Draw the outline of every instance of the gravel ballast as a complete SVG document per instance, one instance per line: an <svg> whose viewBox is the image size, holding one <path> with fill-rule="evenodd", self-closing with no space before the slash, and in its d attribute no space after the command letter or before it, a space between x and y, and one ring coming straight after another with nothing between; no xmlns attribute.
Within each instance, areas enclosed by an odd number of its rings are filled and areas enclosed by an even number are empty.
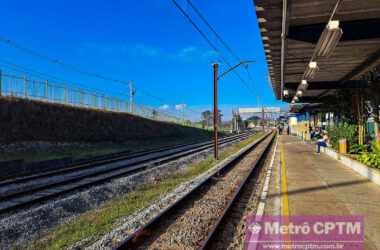
<svg viewBox="0 0 380 250"><path fill-rule="evenodd" d="M205 240L211 228L221 215L232 195L252 168L252 163L258 158L264 147L270 141L270 137L248 154L235 166L223 176L213 180L213 185L202 186L201 191L192 199L186 200L185 204L165 221L160 221L159 225L140 249L197 249L203 240Z"/></svg>
<svg viewBox="0 0 380 250"><path fill-rule="evenodd" d="M212 153L208 150L172 162L125 177L113 180L105 184L93 187L90 189L72 194L65 195L40 205L36 205L28 210L15 213L2 215L0 219L0 249L8 249L12 247L22 247L28 242L37 239L46 232L60 224L69 222L82 213L99 207L112 199L128 193L146 184L155 182L158 179L169 176L178 170L185 168L190 164L204 159ZM85 239L78 245L87 245L91 242L98 239ZM138 228L139 222L144 221L140 219L135 223L130 223L135 226L130 229ZM131 216L120 221L121 224L126 221L133 221ZM153 205L149 210L159 209L158 205ZM231 144L226 144L225 147ZM137 216L136 218L142 218Z"/></svg>

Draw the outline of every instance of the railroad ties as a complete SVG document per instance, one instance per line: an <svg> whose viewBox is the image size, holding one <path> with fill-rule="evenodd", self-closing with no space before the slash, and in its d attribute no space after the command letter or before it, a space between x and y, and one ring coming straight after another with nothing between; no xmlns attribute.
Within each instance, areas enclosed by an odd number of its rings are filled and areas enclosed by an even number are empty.
<svg viewBox="0 0 380 250"><path fill-rule="evenodd" d="M244 227L238 228L233 226L242 225L243 217L248 207L254 207L257 203L254 198L261 185L260 170L266 163L276 136L274 132L266 135L241 152L233 159L223 164L220 169L213 174L205 181L201 183L185 196L163 212L152 219L147 225L128 237L124 242L120 242L113 246L119 249L227 249L231 245L235 249L242 249L244 240Z"/></svg>
<svg viewBox="0 0 380 250"><path fill-rule="evenodd" d="M85 188L101 184L112 179L130 175L134 173L159 166L165 163L179 159L183 157L198 153L212 148L212 141L205 142L187 145L181 145L131 154L119 154L99 159L90 160L86 162L71 166L66 168L34 175L21 177L0 182L0 215L10 212L12 213L20 209L24 209L36 204L50 200L71 192ZM248 132L237 135L226 137L219 140L220 145L236 142L245 139L250 136L253 132Z"/></svg>

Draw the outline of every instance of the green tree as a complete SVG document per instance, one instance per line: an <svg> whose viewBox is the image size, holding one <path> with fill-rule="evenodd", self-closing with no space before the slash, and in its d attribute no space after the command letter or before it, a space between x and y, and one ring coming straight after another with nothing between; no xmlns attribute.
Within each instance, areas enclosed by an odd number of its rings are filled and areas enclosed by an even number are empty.
<svg viewBox="0 0 380 250"><path fill-rule="evenodd" d="M218 124L222 124L222 119L223 115L221 110L218 110Z"/></svg>
<svg viewBox="0 0 380 250"><path fill-rule="evenodd" d="M152 117L153 119L157 119L158 115L159 115L157 111L155 110L153 110L152 113Z"/></svg>
<svg viewBox="0 0 380 250"><path fill-rule="evenodd" d="M202 126L203 128L207 128L211 126L212 122L212 116L211 111L207 110L201 113L202 118L201 116Z"/></svg>

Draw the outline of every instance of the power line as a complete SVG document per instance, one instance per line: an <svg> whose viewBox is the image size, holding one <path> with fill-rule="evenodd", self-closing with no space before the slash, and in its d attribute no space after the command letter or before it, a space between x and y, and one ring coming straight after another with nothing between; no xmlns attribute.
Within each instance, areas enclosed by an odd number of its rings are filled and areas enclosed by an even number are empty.
<svg viewBox="0 0 380 250"><path fill-rule="evenodd" d="M219 50L211 41L207 36L199 27L192 19L182 7L178 4L176 0L172 0L173 3L182 14L192 25L197 31L206 41L211 48L219 54L221 58L223 58Z"/></svg>
<svg viewBox="0 0 380 250"><path fill-rule="evenodd" d="M72 85L79 85L81 88L81 90L92 91L96 91L94 92L102 95L104 91L97 89L93 88L89 89L86 87L78 83L74 84L69 84L67 81L55 76L54 76L50 74L44 73L34 70L31 69L24 66L7 61L3 59L0 59L0 64L1 66L9 68L16 71L41 78L42 77L49 77L49 79L54 79L61 82L55 82L55 84L67 84L71 86ZM161 109L160 113L170 116L174 116L175 117L179 115L178 112L174 112L169 110L166 110L162 111ZM186 109L195 113L198 114L200 113L191 109ZM156 110L156 109L152 107L148 107L149 109ZM125 93L117 92L119 94L123 94Z"/></svg>
<svg viewBox="0 0 380 250"><path fill-rule="evenodd" d="M223 45L238 62L242 61L241 59L227 43L222 37L210 23L201 12L193 3L191 0L186 0L187 2L190 6L200 18L212 32ZM252 84L253 84L253 79L249 70L247 67L244 67L247 72L249 78Z"/></svg>
<svg viewBox="0 0 380 250"><path fill-rule="evenodd" d="M29 75L35 76L41 78L45 78L46 76L49 80L52 79L58 82L56 82L55 83L57 84L66 84L72 87L76 85L82 88L83 88L83 90L99 92L99 93L104 92L104 90L100 90L92 87L90 89L89 87L79 83L71 83L68 81L62 78L57 77L53 75L34 70L18 64L7 61L3 59L0 59L0 62L3 66L19 72L25 73ZM123 94L125 93L117 92L119 94Z"/></svg>
<svg viewBox="0 0 380 250"><path fill-rule="evenodd" d="M182 14L187 20L197 31L203 38L214 51L217 52L220 58L227 66L231 68L232 66L226 59L222 54L218 48L214 45L208 37L193 20L187 12L180 6L176 0L172 0L172 2L176 7ZM234 71L233 71L235 75L236 75L249 91L252 91L247 83L241 76L238 72Z"/></svg>
<svg viewBox="0 0 380 250"><path fill-rule="evenodd" d="M95 78L101 79L101 80L124 84L128 84L128 81L124 80L117 79L105 76L100 74L87 71L83 70L78 66L66 63L62 60L56 59L33 50L20 45L17 43L3 36L0 36L0 42L1 42L13 48L21 51L30 55L44 60L49 62L53 64L59 65L62 67L75 72ZM162 98L152 94L148 91L147 91L139 87L138 91L145 95L149 97L157 100L161 104L170 103L172 102L168 102ZM189 109L189 111L199 113L193 110Z"/></svg>
<svg viewBox="0 0 380 250"><path fill-rule="evenodd" d="M235 58L237 61L241 61L241 60L237 54L235 54L231 47L230 47L218 33L207 20L197 7L193 4L191 0L186 0L187 2L196 13L206 25L214 34L221 42L227 49Z"/></svg>
<svg viewBox="0 0 380 250"><path fill-rule="evenodd" d="M43 54L31 49L24 47L13 41L2 36L0 36L0 42L1 42L8 45L9 46L24 52L35 57L45 60L53 64L56 64L61 66L62 67L81 74L100 79L107 81L118 82L118 83L127 82L125 81L111 78L97 73L86 71L82 69L76 65L66 63L63 61Z"/></svg>

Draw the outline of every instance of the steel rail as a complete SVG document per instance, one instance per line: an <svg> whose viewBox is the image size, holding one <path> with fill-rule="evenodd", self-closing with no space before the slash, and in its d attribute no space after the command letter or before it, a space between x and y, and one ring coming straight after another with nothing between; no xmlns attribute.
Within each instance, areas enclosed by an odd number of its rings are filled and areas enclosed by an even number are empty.
<svg viewBox="0 0 380 250"><path fill-rule="evenodd" d="M247 149L229 161L218 171L211 175L206 179L201 182L188 193L182 197L166 208L142 227L129 236L122 242L117 246L113 249L136 249L143 244L149 235L144 232L154 231L154 227L160 224L160 221L165 219L165 217L175 213L175 210L180 208L183 203L191 196L195 194L201 190L201 188L210 183L213 178L225 172L230 169L234 166L245 156L259 145L265 141L269 136L273 136L270 142L266 147L263 153L260 155L259 160L260 161L265 158L264 154L268 149L273 142L275 136L273 135L274 131L266 134L258 140ZM250 177L252 172L256 169L256 163L249 175ZM244 183L247 181L248 177L242 182ZM239 187L239 192L241 189Z"/></svg>
<svg viewBox="0 0 380 250"><path fill-rule="evenodd" d="M128 168L127 172L131 172L131 170L135 170L135 168L130 168L136 165L143 164L149 162L151 166L153 162L154 166L155 165L161 164L170 160L175 159L180 156L184 156L194 152L200 151L209 147L209 145L205 145L199 146L192 148L187 149L182 149L176 150L179 152L166 152L162 155L155 156L146 158L140 160L137 156L136 159L132 158L132 163L123 164L119 166L100 169L97 172L92 165L93 168L88 170L95 170L94 172L88 174L75 176L58 182L54 182L50 185L46 185L30 189L28 191L14 192L9 192L5 195L0 193L0 198L4 199L5 198L9 199L12 197L17 197L20 193L23 195L27 193L31 193L55 186L59 184L64 184L69 183L90 177L92 177L103 174L113 171L116 171L121 169ZM229 139L222 142L222 144L227 143L233 141L237 139L243 139L247 137L244 134L243 136ZM55 173L52 175L34 178L33 181L40 179L52 177L58 175ZM79 173L78 169L77 171L69 171L69 173ZM100 165L99 168L103 168L103 165ZM138 169L142 169L139 166Z"/></svg>
<svg viewBox="0 0 380 250"><path fill-rule="evenodd" d="M111 169L107 169L86 175L83 175L75 178L70 178L54 183L12 193L1 196L0 209L0 214L1 214L43 201L48 200L63 194L76 190L103 183L107 181L134 173L142 171L148 168L152 168L177 159L209 149L213 146L210 142L207 144L188 149L180 150L174 153L170 153L153 158L135 162L129 165L123 165ZM231 142L247 138L251 134L244 134L231 138L221 140L221 144L225 144Z"/></svg>
<svg viewBox="0 0 380 250"><path fill-rule="evenodd" d="M8 185L20 183L39 178L47 177L64 174L69 172L76 171L97 166L101 165L115 162L123 160L128 160L133 158L142 157L150 154L157 153L180 148L184 147L205 145L212 142L211 141L202 142L187 144L182 144L171 146L165 146L161 148L157 149L148 150L131 153L126 151L99 156L88 159L82 160L69 165L61 169L46 171L42 173L17 177L6 180L0 181L0 188ZM226 140L238 137L242 135L251 134L249 133L243 133L239 135L235 135L223 138L220 143Z"/></svg>
<svg viewBox="0 0 380 250"><path fill-rule="evenodd" d="M214 225L208 236L206 240L202 242L200 247L197 249L202 250L210 249L212 243L216 241L215 240L218 230L222 227L224 223L223 223L226 219L227 215L239 198L250 179L257 174L261 167L264 163L267 156L270 151L275 140L276 136L274 136L270 142L266 147L263 152L255 163L254 167L251 169L250 173L246 176L244 180L239 186L235 193L234 192L233 197L228 203L222 214Z"/></svg>

